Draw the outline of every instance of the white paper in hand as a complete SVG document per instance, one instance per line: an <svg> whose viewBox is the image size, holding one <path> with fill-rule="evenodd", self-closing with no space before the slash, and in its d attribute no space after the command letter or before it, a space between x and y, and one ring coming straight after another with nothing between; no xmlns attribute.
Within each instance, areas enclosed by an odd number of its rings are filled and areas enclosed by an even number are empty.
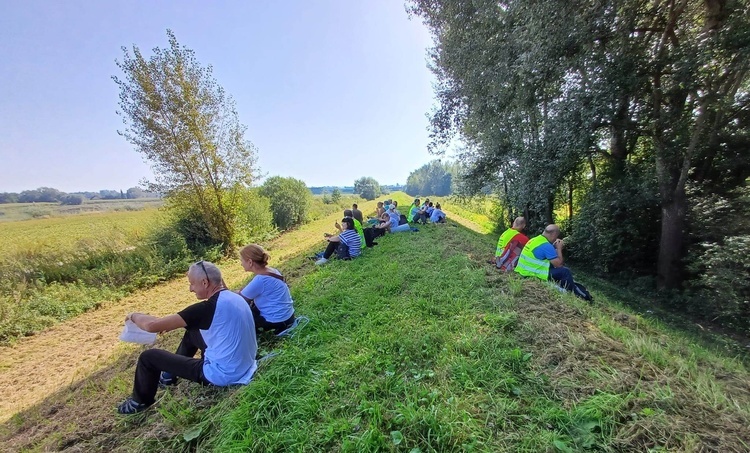
<svg viewBox="0 0 750 453"><path fill-rule="evenodd" d="M153 344L156 339L156 333L151 333L143 330L130 320L126 320L124 329L120 337L120 340L133 343L144 344Z"/></svg>

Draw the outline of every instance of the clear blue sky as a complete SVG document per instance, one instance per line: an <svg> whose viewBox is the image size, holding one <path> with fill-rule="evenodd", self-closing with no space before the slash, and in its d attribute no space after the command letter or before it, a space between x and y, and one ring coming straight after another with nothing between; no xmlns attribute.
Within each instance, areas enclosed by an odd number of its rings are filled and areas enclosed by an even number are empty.
<svg viewBox="0 0 750 453"><path fill-rule="evenodd" d="M247 137L258 147L260 169L268 175L290 176L304 180L309 186L350 185L360 176L372 176L383 184L404 183L409 173L432 159L426 149L428 138L426 115L434 105L432 85L434 78L427 66L427 49L432 43L428 32L418 19L409 20L401 0L193 1L58 1L0 0L0 192L25 190L46 186L69 192L86 190L127 189L152 172L131 145L115 132L123 126L117 113L118 89L110 76L120 74L114 60L122 57L121 46L137 45L144 52L167 45L166 28L172 29L181 44L194 50L200 63L213 66L215 78L236 100L241 121L248 126Z"/></svg>

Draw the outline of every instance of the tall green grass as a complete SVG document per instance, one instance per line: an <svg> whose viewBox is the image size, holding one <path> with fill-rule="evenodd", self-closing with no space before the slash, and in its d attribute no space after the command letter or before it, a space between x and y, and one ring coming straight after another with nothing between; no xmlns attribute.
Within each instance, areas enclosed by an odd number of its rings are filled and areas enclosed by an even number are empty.
<svg viewBox="0 0 750 453"><path fill-rule="evenodd" d="M514 334L519 327L511 299L494 294L483 269L466 254L475 250L475 233L445 225L427 225L417 233L394 234L381 239L379 245L352 262L333 262L321 268L304 265L310 271L292 286L299 313L311 317L311 323L293 339L274 346L282 352L258 373L251 385L233 394L231 404L221 404L177 428L184 433L170 439L142 439L134 444L147 450L284 451L574 451L607 446L630 395L601 393L573 402L560 400L549 394L548 378L532 369L533 356ZM159 412L168 420L191 412L191 401L185 400Z"/></svg>

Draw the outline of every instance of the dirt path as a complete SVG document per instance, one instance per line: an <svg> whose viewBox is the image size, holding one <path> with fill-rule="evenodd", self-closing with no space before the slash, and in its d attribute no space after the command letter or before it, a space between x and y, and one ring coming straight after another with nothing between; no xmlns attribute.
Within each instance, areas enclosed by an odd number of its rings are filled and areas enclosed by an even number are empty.
<svg viewBox="0 0 750 453"><path fill-rule="evenodd" d="M140 346L118 341L126 314L130 312L142 312L160 316L173 313L196 301L184 278L179 278L152 288L132 294L118 301L106 302L98 309L64 322L36 335L22 339L12 347L0 347L0 424L19 412L35 405L59 390L91 375L111 364L118 358L138 350ZM322 242L322 232L333 231L332 224L341 218L341 213L336 213L306 225L300 229L288 232L265 244L272 256L272 265L282 264L291 256ZM231 288L237 288L249 278L237 261L228 260L221 268L226 282ZM362 212L374 211L375 202L361 203Z"/></svg>

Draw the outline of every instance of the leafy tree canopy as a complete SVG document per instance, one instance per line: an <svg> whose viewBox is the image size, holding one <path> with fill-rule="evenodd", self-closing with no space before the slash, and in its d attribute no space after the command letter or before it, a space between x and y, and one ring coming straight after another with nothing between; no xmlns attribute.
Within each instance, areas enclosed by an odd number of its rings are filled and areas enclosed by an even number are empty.
<svg viewBox="0 0 750 453"><path fill-rule="evenodd" d="M166 194L171 200L170 205L187 204L195 207L210 236L229 250L233 245L237 218L237 211L241 198L238 193L252 184L256 168L256 151L254 145L245 138L246 126L240 124L234 103L212 76L212 67L201 65L196 59L193 51L179 44L174 34L168 30L169 48L155 48L147 59L136 45L130 50L123 47L123 60L116 63L125 78L113 77L120 90L119 112L126 127L120 132L152 166L156 180L147 183L147 190Z"/></svg>
<svg viewBox="0 0 750 453"><path fill-rule="evenodd" d="M354 183L354 192L360 194L361 197L367 200L372 200L376 198L382 193L380 185L374 178L370 177L364 177L357 179Z"/></svg>

